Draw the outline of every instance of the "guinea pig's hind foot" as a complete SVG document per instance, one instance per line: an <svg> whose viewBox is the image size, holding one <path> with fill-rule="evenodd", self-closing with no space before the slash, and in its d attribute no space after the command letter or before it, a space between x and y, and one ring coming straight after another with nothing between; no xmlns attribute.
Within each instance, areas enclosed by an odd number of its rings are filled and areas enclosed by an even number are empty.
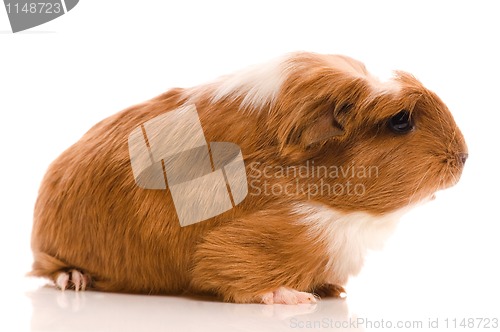
<svg viewBox="0 0 500 332"><path fill-rule="evenodd" d="M57 274L55 278L55 286L64 291L64 290L69 289L73 289L76 291L80 290L85 291L88 286L90 285L91 279L89 275L75 269L67 271L62 271Z"/></svg>
<svg viewBox="0 0 500 332"><path fill-rule="evenodd" d="M312 293L302 292L296 290L284 287L279 287L276 291L268 292L262 295L262 303L267 304L308 304L317 302L315 297Z"/></svg>

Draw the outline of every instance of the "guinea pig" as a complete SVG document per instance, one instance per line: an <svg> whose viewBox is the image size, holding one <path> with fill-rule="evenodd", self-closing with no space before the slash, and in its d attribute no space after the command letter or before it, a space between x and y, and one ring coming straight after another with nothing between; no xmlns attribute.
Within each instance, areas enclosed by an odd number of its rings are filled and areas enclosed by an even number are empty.
<svg viewBox="0 0 500 332"><path fill-rule="evenodd" d="M98 123L51 164L43 180L35 206L32 239L34 259L31 275L49 278L61 289L152 294L208 294L226 302L280 304L314 303L318 296L342 296L347 279L360 271L367 250L379 248L395 227L400 217L411 208L434 197L434 192L453 186L460 177L468 152L464 138L447 107L436 94L428 90L412 75L398 70L390 80L382 82L368 72L363 63L346 56L296 52L193 88L174 88L151 100L124 110ZM246 178L245 197L226 211L189 225L181 225L170 183L166 188L152 189L138 185L131 162L130 134L147 122L188 106L196 110L204 137L211 142L230 142L240 148ZM180 121L188 136L190 123ZM182 168L190 169L194 165L186 160ZM197 189L190 188L194 198Z"/></svg>

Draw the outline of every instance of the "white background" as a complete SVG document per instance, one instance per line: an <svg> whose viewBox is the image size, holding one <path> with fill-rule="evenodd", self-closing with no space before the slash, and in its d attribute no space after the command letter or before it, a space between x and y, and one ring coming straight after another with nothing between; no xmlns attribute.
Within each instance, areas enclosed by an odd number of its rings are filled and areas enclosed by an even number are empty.
<svg viewBox="0 0 500 332"><path fill-rule="evenodd" d="M0 242L2 299L10 309L0 311L0 325L15 324L16 330L72 331L95 330L266 330L297 330L298 325L333 317L365 317L374 320L423 320L425 327L429 318L449 319L474 317L491 318L500 316L499 255L498 176L499 78L500 73L498 39L500 26L496 1L226 1L99 1L83 0L69 13L53 21L22 33L12 34L4 8L0 8L0 180ZM202 83L245 66L296 50L346 54L364 61L371 72L385 77L391 68L410 71L448 104L467 140L470 154L461 182L455 187L439 194L436 200L408 214L383 251L371 254L361 274L349 283L347 301L324 301L315 308L264 308L260 305L242 306L164 297L139 297L91 293L76 295L38 287L40 283L23 277L32 264L29 243L33 207L39 184L49 163L98 121L124 108L155 96L174 86L187 87Z"/></svg>

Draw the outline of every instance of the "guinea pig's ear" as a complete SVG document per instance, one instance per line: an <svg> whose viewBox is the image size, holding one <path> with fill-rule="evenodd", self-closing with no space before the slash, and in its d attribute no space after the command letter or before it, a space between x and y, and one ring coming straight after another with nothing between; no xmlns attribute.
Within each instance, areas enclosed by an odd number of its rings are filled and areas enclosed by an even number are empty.
<svg viewBox="0 0 500 332"><path fill-rule="evenodd" d="M373 93L373 79L369 76L362 64L352 59L340 56L322 57L316 57L312 59L308 58L297 60L297 64L291 69L291 73L282 86L274 111L275 118L271 123L277 126L278 141L282 149L286 148L296 150L304 149L319 142L325 142L332 139L341 140L349 136L362 122L362 107Z"/></svg>
<svg viewBox="0 0 500 332"><path fill-rule="evenodd" d="M326 107L326 111L320 112L316 118L311 119L311 121L302 132L300 137L301 145L306 147L318 142L327 140L335 137L339 138L346 134L346 130L344 124L346 120L348 112L352 109L353 105L349 103L345 103L339 106L333 105Z"/></svg>
<svg viewBox="0 0 500 332"><path fill-rule="evenodd" d="M371 94L371 90L367 83L364 79L350 77L344 81L342 85L338 85L319 103L309 111L313 118L305 119L300 136L301 145L305 147L309 146L315 143L332 139L341 140L357 129L362 122L361 107L366 101Z"/></svg>

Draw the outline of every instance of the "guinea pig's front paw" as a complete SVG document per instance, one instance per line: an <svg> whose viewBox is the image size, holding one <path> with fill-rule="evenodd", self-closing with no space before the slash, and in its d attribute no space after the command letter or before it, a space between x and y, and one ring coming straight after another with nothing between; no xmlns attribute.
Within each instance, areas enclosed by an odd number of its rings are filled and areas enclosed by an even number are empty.
<svg viewBox="0 0 500 332"><path fill-rule="evenodd" d="M272 292L268 292L262 295L262 303L267 304L303 304L316 303L316 299L314 295L310 293L305 292L301 292L296 290L284 287L279 287L278 289Z"/></svg>
<svg viewBox="0 0 500 332"><path fill-rule="evenodd" d="M63 271L59 272L55 278L55 285L59 288L64 291L64 290L72 288L76 291L82 290L83 291L90 285L91 279L89 275L75 269L68 271Z"/></svg>
<svg viewBox="0 0 500 332"><path fill-rule="evenodd" d="M333 284L322 284L322 285L314 289L314 294L320 297L321 298L325 297L344 298L347 296L345 289L341 286Z"/></svg>

